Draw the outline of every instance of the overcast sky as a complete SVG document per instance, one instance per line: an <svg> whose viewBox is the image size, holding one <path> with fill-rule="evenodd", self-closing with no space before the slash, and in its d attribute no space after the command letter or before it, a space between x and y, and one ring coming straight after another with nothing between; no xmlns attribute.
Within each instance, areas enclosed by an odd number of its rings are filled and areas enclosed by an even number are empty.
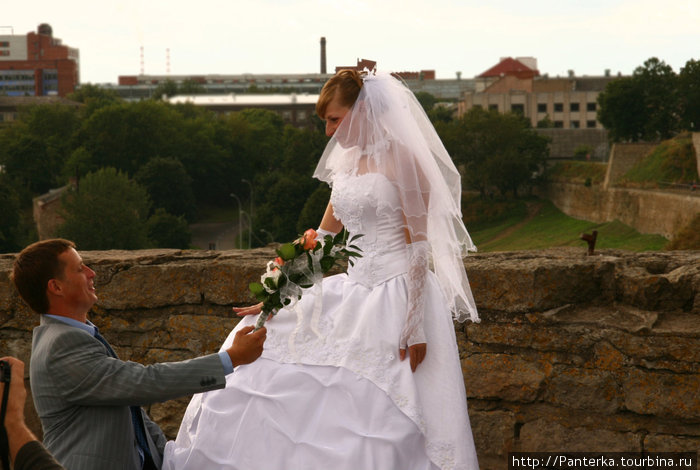
<svg viewBox="0 0 700 470"><path fill-rule="evenodd" d="M628 75L652 55L668 63L677 73L689 58L700 59L700 0L269 0L114 0L10 0L4 2L0 19L0 34L24 35L45 22L51 24L55 37L80 50L81 83L116 83L119 75L137 75L141 70L141 46L144 50L144 73L167 74L166 48L170 50L170 74L316 73L320 71L320 37L326 36L328 72L332 72L337 65L353 65L358 57L376 60L379 68L392 71L436 70L437 78L453 78L458 71L468 79L495 65L501 57L536 57L541 74L566 75L570 68L578 75L602 75L606 69Z"/></svg>

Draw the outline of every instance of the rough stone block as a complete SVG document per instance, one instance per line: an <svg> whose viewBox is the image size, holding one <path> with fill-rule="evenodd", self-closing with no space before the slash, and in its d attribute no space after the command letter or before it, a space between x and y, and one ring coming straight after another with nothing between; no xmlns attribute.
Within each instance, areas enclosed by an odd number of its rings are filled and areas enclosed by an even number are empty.
<svg viewBox="0 0 700 470"><path fill-rule="evenodd" d="M515 355L499 354L474 354L462 360L462 368L465 379L467 393L468 397L485 398L497 398L514 402L533 402L537 397L541 386L546 376L544 366L529 362Z"/></svg>
<svg viewBox="0 0 700 470"><path fill-rule="evenodd" d="M621 409L623 401L623 394L612 373L605 371L600 371L582 368L555 367L550 378L545 385L546 389L544 399L556 405L571 409L587 410L600 413L615 413Z"/></svg>
<svg viewBox="0 0 700 470"><path fill-rule="evenodd" d="M493 457L504 457L513 450L514 429L516 424L514 413L501 411L469 411L470 419L473 431L475 443L478 448L487 450L478 456L481 461L485 456Z"/></svg>
<svg viewBox="0 0 700 470"><path fill-rule="evenodd" d="M541 418L524 424L520 430L519 438L520 446L518 450L524 452L636 452L641 451L640 439L637 434L629 432L621 432L593 427L577 427L575 423L560 424L556 419Z"/></svg>
<svg viewBox="0 0 700 470"><path fill-rule="evenodd" d="M646 415L655 415L661 417L677 418L683 420L697 420L700 416L700 374L678 374L646 371L632 368L623 384L625 407L631 411Z"/></svg>

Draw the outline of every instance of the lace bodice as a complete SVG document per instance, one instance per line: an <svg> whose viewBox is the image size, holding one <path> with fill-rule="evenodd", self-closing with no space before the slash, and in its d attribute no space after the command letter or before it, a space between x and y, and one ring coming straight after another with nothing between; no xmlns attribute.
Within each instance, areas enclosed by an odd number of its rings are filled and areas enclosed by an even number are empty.
<svg viewBox="0 0 700 470"><path fill-rule="evenodd" d="M355 281L371 287L407 271L407 253L403 218L398 193L386 177L377 173L368 173L357 176L342 176L334 180L331 198L335 217L340 220L351 235L363 234L355 243L362 249L362 258L355 259L354 266L348 268L348 276Z"/></svg>

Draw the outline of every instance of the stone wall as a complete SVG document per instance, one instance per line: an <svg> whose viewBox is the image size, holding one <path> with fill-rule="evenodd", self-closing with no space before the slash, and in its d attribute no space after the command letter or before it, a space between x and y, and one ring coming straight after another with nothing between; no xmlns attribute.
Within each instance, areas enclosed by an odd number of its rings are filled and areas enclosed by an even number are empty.
<svg viewBox="0 0 700 470"><path fill-rule="evenodd" d="M697 192L683 191L640 190L636 189L616 188L603 189L600 185L586 186L580 183L550 182L542 195L553 202L556 207L569 216L599 223L619 220L642 233L651 234L658 234L670 239L682 228L687 226L700 212L700 196Z"/></svg>
<svg viewBox="0 0 700 470"><path fill-rule="evenodd" d="M504 469L509 451L696 451L700 444L700 252L633 253L609 250L588 257L582 242L582 248L472 255L465 262L482 319L480 324L455 324L474 434L482 469ZM84 260L96 270L99 301L91 317L122 357L147 363L182 359L215 351L235 324L230 307L250 303L246 287L273 254L269 248L245 251L185 251L83 252ZM12 354L29 361L32 329L39 321L19 300L7 279L13 256L0 254L0 355ZM171 438L175 435L188 398L150 406L149 412ZM27 414L35 420L30 404Z"/></svg>
<svg viewBox="0 0 700 470"><path fill-rule="evenodd" d="M549 147L550 151L550 158L561 159L570 159L574 157L577 149L582 146L589 146L592 150L591 155L591 159L597 161L607 161L609 156L610 148L608 140L608 132L604 129L570 129L548 128L536 128L535 131L539 134L550 138L551 140Z"/></svg>
<svg viewBox="0 0 700 470"><path fill-rule="evenodd" d="M614 186L616 181L624 175L630 170L658 145L657 143L615 143L612 148L605 180L603 185L606 189Z"/></svg>
<svg viewBox="0 0 700 470"><path fill-rule="evenodd" d="M696 158L698 175L700 175L700 132L696 132L692 133L692 141L694 146Z"/></svg>

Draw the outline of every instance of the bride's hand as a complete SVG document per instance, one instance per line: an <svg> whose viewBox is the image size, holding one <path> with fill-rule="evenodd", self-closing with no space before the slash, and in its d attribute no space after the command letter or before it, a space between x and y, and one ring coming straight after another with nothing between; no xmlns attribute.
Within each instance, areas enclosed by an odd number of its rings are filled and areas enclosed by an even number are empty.
<svg viewBox="0 0 700 470"><path fill-rule="evenodd" d="M241 317L249 315L256 315L260 313L262 309L263 303L261 302L254 305L243 307L233 307L233 311L239 316Z"/></svg>
<svg viewBox="0 0 700 470"><path fill-rule="evenodd" d="M418 343L408 347L411 370L414 372L418 366L424 359L426 355L427 349L426 343ZM400 360L403 361L406 356L406 349L400 349Z"/></svg>

